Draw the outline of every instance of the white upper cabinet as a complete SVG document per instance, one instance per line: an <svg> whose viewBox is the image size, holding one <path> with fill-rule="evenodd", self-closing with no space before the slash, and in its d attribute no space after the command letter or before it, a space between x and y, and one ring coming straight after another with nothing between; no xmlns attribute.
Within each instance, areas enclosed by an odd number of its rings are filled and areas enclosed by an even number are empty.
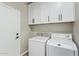
<svg viewBox="0 0 79 59"><path fill-rule="evenodd" d="M72 2L35 2L37 3L33 3L29 5L28 6L28 23L31 24L38 24L51 23L65 22L71 22L75 21L75 4Z"/></svg>
<svg viewBox="0 0 79 59"><path fill-rule="evenodd" d="M50 3L49 13L51 14L49 14L50 22L49 20L50 23L63 22L71 22L75 21L75 6L73 2L57 2L59 3L55 2L57 3L54 2L52 3Z"/></svg>
<svg viewBox="0 0 79 59"><path fill-rule="evenodd" d="M28 6L28 20L29 24L38 24L47 23L48 21L48 6L49 8L48 3L45 3L41 2L43 3L37 2L37 3L33 3L29 5Z"/></svg>
<svg viewBox="0 0 79 59"><path fill-rule="evenodd" d="M75 21L75 4L72 2L63 2L62 5L62 10L61 8L62 12L62 21L64 22L68 22Z"/></svg>

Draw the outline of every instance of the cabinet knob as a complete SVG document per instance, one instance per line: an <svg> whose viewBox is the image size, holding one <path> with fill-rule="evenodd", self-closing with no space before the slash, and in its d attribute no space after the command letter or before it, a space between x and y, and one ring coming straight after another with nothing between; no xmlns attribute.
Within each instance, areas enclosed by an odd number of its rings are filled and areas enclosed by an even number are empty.
<svg viewBox="0 0 79 59"><path fill-rule="evenodd" d="M60 14L60 20L62 20L62 14Z"/></svg>

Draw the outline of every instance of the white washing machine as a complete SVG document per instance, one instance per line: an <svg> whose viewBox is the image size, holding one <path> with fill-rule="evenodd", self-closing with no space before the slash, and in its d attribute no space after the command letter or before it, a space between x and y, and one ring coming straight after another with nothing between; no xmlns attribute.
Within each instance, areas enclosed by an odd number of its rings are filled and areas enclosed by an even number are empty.
<svg viewBox="0 0 79 59"><path fill-rule="evenodd" d="M51 33L51 38L52 39L48 40L46 48L47 53L46 51L46 54L48 56L77 56L78 54L77 48L75 44L72 40L72 34L63 34L57 33L53 33L52 35Z"/></svg>
<svg viewBox="0 0 79 59"><path fill-rule="evenodd" d="M49 37L36 36L29 39L29 56L45 56L46 52L46 48L45 50L46 46L46 43L49 38Z"/></svg>

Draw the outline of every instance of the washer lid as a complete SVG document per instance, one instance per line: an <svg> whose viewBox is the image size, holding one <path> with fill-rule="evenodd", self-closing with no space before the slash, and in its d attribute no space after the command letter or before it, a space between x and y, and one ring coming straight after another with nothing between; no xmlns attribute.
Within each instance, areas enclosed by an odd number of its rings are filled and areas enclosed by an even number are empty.
<svg viewBox="0 0 79 59"><path fill-rule="evenodd" d="M50 39L49 41L48 39L47 45L49 45L59 47L69 49L78 51L77 50L75 43L71 40L67 40L59 39Z"/></svg>
<svg viewBox="0 0 79 59"><path fill-rule="evenodd" d="M28 40L38 41L42 42L46 42L49 38L49 37L37 36L31 38Z"/></svg>

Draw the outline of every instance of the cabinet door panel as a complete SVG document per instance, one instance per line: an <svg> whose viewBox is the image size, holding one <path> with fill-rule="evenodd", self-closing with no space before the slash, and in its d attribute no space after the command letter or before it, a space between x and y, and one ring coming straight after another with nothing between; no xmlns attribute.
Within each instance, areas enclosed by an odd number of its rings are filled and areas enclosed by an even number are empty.
<svg viewBox="0 0 79 59"><path fill-rule="evenodd" d="M28 5L28 23L31 24L32 24L32 20L34 16L34 9L33 5Z"/></svg>
<svg viewBox="0 0 79 59"><path fill-rule="evenodd" d="M38 3L34 3L34 14L35 24L39 24L41 22L41 18L40 20L41 16L40 18L41 12L40 10L41 8L40 2L36 2Z"/></svg>
<svg viewBox="0 0 79 59"><path fill-rule="evenodd" d="M48 16L49 12L49 9L48 11L49 7L49 3L47 2L42 2L41 5L41 16L40 14L41 18L41 23L47 23L48 22L48 18L49 14Z"/></svg>
<svg viewBox="0 0 79 59"><path fill-rule="evenodd" d="M42 22L40 20L40 14L41 16L40 9L40 3L32 3L32 4L28 6L28 20L30 24L36 23L35 24Z"/></svg>
<svg viewBox="0 0 79 59"><path fill-rule="evenodd" d="M49 10L50 22L57 22L58 20L58 14L60 14L60 11L61 3L53 2L51 4L50 2Z"/></svg>
<svg viewBox="0 0 79 59"><path fill-rule="evenodd" d="M75 10L75 8L74 10L75 6L73 2L63 2L62 5L62 21L66 22L67 21L74 21L75 13L74 14Z"/></svg>
<svg viewBox="0 0 79 59"><path fill-rule="evenodd" d="M35 9L34 4L30 4L32 5L28 5L28 18L29 24L32 24L33 23L33 19L35 19Z"/></svg>

